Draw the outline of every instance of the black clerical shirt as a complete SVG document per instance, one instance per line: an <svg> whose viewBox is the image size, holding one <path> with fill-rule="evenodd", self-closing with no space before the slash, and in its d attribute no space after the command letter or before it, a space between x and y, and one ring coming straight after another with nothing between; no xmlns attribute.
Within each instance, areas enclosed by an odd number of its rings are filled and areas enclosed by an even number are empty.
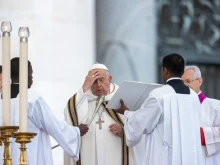
<svg viewBox="0 0 220 165"><path fill-rule="evenodd" d="M184 84L182 80L179 78L176 78L172 79L167 79L169 80L165 83L171 86L175 91L176 93L183 94L190 94L190 88Z"/></svg>
<svg viewBox="0 0 220 165"><path fill-rule="evenodd" d="M16 98L18 96L19 90L19 84L11 84L11 98Z"/></svg>

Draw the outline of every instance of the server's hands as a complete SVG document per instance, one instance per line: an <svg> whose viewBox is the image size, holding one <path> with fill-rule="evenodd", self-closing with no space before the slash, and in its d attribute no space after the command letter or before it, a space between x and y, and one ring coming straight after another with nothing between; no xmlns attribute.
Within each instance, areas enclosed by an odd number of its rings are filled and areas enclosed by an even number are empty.
<svg viewBox="0 0 220 165"><path fill-rule="evenodd" d="M124 103L125 102L121 99L120 98L121 107L120 108L115 110L117 113L124 114L125 111L128 110L128 109Z"/></svg>
<svg viewBox="0 0 220 165"><path fill-rule="evenodd" d="M80 129L80 135L82 136L86 134L88 132L89 128L87 124L81 124L77 127Z"/></svg>

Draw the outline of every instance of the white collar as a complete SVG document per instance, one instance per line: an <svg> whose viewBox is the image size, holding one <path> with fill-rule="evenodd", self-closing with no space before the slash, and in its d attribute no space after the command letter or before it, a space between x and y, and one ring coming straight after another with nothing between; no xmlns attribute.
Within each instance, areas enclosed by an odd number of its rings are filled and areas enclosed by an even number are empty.
<svg viewBox="0 0 220 165"><path fill-rule="evenodd" d="M167 84L168 81L176 79L181 80L181 78L179 77L171 77L173 78L169 78L166 82Z"/></svg>

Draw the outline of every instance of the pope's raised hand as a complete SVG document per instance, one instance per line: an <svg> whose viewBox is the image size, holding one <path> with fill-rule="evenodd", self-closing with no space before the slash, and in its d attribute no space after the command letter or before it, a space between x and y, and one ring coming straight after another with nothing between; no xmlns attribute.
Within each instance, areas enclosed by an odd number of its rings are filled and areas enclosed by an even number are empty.
<svg viewBox="0 0 220 165"><path fill-rule="evenodd" d="M89 129L88 125L84 124L80 124L78 127L80 130L80 135L82 136L87 133Z"/></svg>
<svg viewBox="0 0 220 165"><path fill-rule="evenodd" d="M85 80L82 89L83 87L83 92L86 92L90 87L91 89L91 87L95 80L99 78L99 74L100 75L98 70L96 69L92 70L91 70L86 77L86 79Z"/></svg>
<svg viewBox="0 0 220 165"><path fill-rule="evenodd" d="M115 110L117 113L124 114L125 111L128 110L127 106L125 105L123 100L121 99L120 98L121 107L120 108Z"/></svg>
<svg viewBox="0 0 220 165"><path fill-rule="evenodd" d="M109 126L110 132L111 132L116 135L120 137L122 136L122 132L123 130L121 126L117 123L116 124L112 124Z"/></svg>

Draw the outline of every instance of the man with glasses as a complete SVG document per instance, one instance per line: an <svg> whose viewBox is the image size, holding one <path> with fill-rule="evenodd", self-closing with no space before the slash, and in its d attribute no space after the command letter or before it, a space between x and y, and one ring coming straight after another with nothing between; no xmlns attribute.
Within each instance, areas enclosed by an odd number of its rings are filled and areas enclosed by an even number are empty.
<svg viewBox="0 0 220 165"><path fill-rule="evenodd" d="M201 111L200 118L201 126L200 130L201 136L201 141L203 148L203 154L204 162L208 165L215 165L220 164L220 111L220 101L215 99L213 99L206 97L200 89L201 86L203 81L200 69L196 66L186 66L185 69L184 73L182 77L183 82L197 93L201 104Z"/></svg>

